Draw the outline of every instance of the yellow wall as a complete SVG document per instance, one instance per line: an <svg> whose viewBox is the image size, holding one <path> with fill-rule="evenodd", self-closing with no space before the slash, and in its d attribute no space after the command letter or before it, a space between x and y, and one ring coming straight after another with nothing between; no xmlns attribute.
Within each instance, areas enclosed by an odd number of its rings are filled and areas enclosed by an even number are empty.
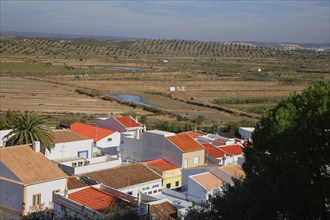
<svg viewBox="0 0 330 220"><path fill-rule="evenodd" d="M181 187L182 183L182 177L181 168L177 168L179 169L167 170L169 171L163 171L162 175L163 179L163 187L166 188L166 185L169 183L171 183L171 188L174 188ZM179 180L179 185L177 186L175 185L177 180L178 182Z"/></svg>
<svg viewBox="0 0 330 220"><path fill-rule="evenodd" d="M186 168L195 167L204 164L204 158L205 154L204 150L198 150L200 151L196 151L185 153L183 153L182 158L182 168L185 168L184 166L185 164L185 159L188 159L188 166ZM199 157L199 163L194 165L193 160L195 157Z"/></svg>

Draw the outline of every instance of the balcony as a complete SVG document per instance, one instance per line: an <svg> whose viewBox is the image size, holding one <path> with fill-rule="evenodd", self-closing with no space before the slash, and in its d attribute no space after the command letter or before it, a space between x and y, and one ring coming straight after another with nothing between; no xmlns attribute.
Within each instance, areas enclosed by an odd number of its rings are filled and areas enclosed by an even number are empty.
<svg viewBox="0 0 330 220"><path fill-rule="evenodd" d="M42 203L37 205L29 206L29 211L28 213L38 212L47 210L52 209L53 209L54 205L52 201L51 201L47 203Z"/></svg>

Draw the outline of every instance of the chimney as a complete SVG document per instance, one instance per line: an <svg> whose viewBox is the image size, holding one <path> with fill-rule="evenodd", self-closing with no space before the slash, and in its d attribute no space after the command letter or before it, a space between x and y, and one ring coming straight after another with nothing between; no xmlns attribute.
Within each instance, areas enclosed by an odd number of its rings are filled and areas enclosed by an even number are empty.
<svg viewBox="0 0 330 220"><path fill-rule="evenodd" d="M40 141L33 141L32 147L33 145L33 150L36 152L40 152Z"/></svg>
<svg viewBox="0 0 330 220"><path fill-rule="evenodd" d="M136 130L136 139L139 139L140 137L140 131L138 127Z"/></svg>
<svg viewBox="0 0 330 220"><path fill-rule="evenodd" d="M139 207L141 203L141 192L139 189L137 197L137 206Z"/></svg>

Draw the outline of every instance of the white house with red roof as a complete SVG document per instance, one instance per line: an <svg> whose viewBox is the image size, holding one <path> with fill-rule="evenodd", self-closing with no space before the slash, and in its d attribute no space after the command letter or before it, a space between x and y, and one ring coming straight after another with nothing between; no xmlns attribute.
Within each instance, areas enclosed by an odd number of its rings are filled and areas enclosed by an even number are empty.
<svg viewBox="0 0 330 220"><path fill-rule="evenodd" d="M179 134L157 130L153 130L144 132L143 140L122 136L121 143L121 149L122 159L134 162L138 162L157 159L162 158L178 167L186 168L200 165L204 163L204 148L196 141L192 137L185 133Z"/></svg>
<svg viewBox="0 0 330 220"><path fill-rule="evenodd" d="M66 215L73 218L90 219L111 219L115 217L119 214L119 211L123 212L126 210L131 210L138 215L146 214L148 210L148 205L140 201L140 199L101 184L102 185L89 186L76 189L70 190L66 193L56 193L54 196L54 208L56 217L60 219L61 218Z"/></svg>
<svg viewBox="0 0 330 220"><path fill-rule="evenodd" d="M144 126L137 121L137 119L133 119L132 117L128 116L125 116L121 117L117 117L101 118L97 118L96 121L96 125L100 127L106 128L112 130L120 132L133 137L137 139L139 139L141 135L145 130L145 126Z"/></svg>
<svg viewBox="0 0 330 220"><path fill-rule="evenodd" d="M78 122L77 122L70 125L70 130L76 133L89 139L93 139L94 145L94 147L100 150L103 154L116 155L118 150L120 150L118 148L120 145L120 133L114 130L112 130L96 126L86 124Z"/></svg>

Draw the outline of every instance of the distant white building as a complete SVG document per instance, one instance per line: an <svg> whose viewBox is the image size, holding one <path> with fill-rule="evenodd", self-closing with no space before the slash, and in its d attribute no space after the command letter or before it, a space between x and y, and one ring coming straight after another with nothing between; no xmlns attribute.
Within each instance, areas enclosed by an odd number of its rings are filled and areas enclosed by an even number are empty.
<svg viewBox="0 0 330 220"><path fill-rule="evenodd" d="M123 117L119 117L101 118L97 118L96 120L96 124L97 126L105 128L123 133L130 135L137 139L139 139L141 134L145 131L146 128L141 124L137 122L137 120L129 116L125 116Z"/></svg>
<svg viewBox="0 0 330 220"><path fill-rule="evenodd" d="M93 139L95 148L100 151L104 154L113 155L117 155L117 152L120 145L120 133L116 131L108 129L82 123L78 122L77 122L70 125L70 130L84 137L89 139Z"/></svg>
<svg viewBox="0 0 330 220"><path fill-rule="evenodd" d="M9 130L0 130L0 147L4 147L6 144L6 138L3 138L13 130L11 129L7 129Z"/></svg>
<svg viewBox="0 0 330 220"><path fill-rule="evenodd" d="M254 127L239 127L239 134L240 134L242 139L247 140L251 139L252 137L252 135L255 129Z"/></svg>
<svg viewBox="0 0 330 220"><path fill-rule="evenodd" d="M56 192L62 192L66 189L67 179L67 175L41 153L39 152L40 148L40 145L37 141L34 145L35 152L30 145L11 146L13 147L0 148L0 199L1 211L9 218L13 218L26 215L31 213L53 208L53 194Z"/></svg>

